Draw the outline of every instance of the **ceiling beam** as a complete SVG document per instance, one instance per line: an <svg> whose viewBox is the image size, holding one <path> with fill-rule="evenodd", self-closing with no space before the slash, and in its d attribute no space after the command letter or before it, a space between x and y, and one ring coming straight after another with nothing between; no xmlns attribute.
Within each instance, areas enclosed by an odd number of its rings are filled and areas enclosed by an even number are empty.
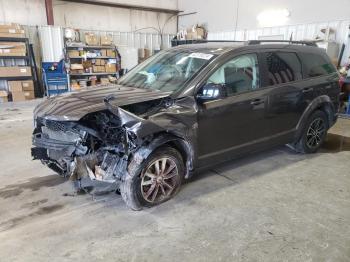
<svg viewBox="0 0 350 262"><path fill-rule="evenodd" d="M83 4L97 5L100 6L112 7L119 8L136 10L153 12L162 13L177 14L181 12L181 11L173 9L167 9L154 7L135 5L125 4L119 3L115 3L106 1L82 0L62 0L60 1L69 2Z"/></svg>
<svg viewBox="0 0 350 262"><path fill-rule="evenodd" d="M52 0L45 0L46 15L47 19L47 25L54 25L54 21L53 10Z"/></svg>

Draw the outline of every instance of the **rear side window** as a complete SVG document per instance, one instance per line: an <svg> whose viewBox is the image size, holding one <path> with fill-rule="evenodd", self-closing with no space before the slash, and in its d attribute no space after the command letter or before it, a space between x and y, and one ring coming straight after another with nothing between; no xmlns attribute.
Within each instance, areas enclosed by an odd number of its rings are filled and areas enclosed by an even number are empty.
<svg viewBox="0 0 350 262"><path fill-rule="evenodd" d="M302 79L302 69L300 61L298 57L295 53L287 52L270 52L266 54L266 58L268 73L268 81L269 85L276 85L290 82L300 80Z"/></svg>
<svg viewBox="0 0 350 262"><path fill-rule="evenodd" d="M324 57L320 55L309 53L303 53L302 56L305 66L305 69L306 77L317 77L327 75L335 72L335 68L334 67L330 62L329 60Z"/></svg>

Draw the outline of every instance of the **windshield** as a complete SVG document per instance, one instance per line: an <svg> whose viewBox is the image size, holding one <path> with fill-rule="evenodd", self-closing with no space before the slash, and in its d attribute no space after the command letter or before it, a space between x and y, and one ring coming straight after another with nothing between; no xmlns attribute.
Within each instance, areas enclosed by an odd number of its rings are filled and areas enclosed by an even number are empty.
<svg viewBox="0 0 350 262"><path fill-rule="evenodd" d="M207 65L214 56L213 54L200 53L196 52L173 50L168 50L159 53L134 69L119 81L119 84L141 88L147 88L165 91L170 91L172 92L180 90L185 84L189 80L205 66Z"/></svg>

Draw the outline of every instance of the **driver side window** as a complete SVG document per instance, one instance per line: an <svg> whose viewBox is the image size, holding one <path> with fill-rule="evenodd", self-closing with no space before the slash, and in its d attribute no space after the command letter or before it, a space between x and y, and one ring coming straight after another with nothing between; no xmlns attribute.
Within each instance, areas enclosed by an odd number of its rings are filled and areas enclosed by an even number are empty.
<svg viewBox="0 0 350 262"><path fill-rule="evenodd" d="M247 91L254 90L259 88L259 72L257 54L246 54L234 58L230 60L221 66L218 70L213 73L207 81L207 83L222 85L226 90L227 95L230 96Z"/></svg>

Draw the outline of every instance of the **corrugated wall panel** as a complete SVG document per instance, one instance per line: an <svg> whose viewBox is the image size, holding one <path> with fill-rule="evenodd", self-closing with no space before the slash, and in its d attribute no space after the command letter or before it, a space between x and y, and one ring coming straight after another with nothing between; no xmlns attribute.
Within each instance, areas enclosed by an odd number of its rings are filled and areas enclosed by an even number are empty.
<svg viewBox="0 0 350 262"><path fill-rule="evenodd" d="M348 45L344 53L343 60L343 64L348 62L348 58L350 54L349 34L349 30L350 20L342 20L338 21L329 21L325 22L294 25L275 27L265 28L261 28L253 30L223 31L225 32L208 32L208 40L238 40L243 41L261 39L272 39L274 36L279 39L283 38L284 40L288 40L292 37L293 40L313 40L317 37L322 38L325 36L320 30L329 28L335 30L335 34L332 34L329 39L334 40L340 45L344 43Z"/></svg>

